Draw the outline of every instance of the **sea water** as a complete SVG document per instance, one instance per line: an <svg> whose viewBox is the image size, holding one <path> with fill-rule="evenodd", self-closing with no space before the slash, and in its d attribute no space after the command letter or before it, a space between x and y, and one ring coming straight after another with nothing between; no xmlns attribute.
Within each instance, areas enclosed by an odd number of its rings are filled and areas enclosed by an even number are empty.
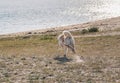
<svg viewBox="0 0 120 83"><path fill-rule="evenodd" d="M0 34L4 34L20 32L25 31L32 30L49 28L54 27L70 25L74 24L83 23L96 20L108 18L120 16L120 0L0 0Z"/></svg>

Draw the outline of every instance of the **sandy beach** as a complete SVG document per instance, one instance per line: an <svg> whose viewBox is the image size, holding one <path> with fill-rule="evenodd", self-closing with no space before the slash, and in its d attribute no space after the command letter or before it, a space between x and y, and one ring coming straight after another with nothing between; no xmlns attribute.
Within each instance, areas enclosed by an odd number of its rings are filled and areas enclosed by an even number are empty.
<svg viewBox="0 0 120 83"><path fill-rule="evenodd" d="M60 32L64 30L75 31L81 31L81 30L93 27L98 27L99 29L99 31L108 31L120 29L120 17L113 17L115 18L110 18L96 21L84 23L83 24L79 24L71 25L67 26L57 27L46 29L35 30L23 32L13 33L4 35L0 35L0 38L9 37L22 36L33 35L37 35L47 33L52 33L50 32L55 33L56 33Z"/></svg>

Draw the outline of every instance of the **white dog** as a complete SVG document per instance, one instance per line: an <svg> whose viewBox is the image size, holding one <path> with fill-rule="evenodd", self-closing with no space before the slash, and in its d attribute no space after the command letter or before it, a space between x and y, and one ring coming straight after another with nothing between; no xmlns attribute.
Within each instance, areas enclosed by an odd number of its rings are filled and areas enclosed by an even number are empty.
<svg viewBox="0 0 120 83"><path fill-rule="evenodd" d="M68 51L69 48L73 53L76 53L75 50L74 46L75 44L74 38L73 37L69 31L63 31L62 34L61 33L58 37L58 42L59 46L63 47L65 52L64 55L65 57L67 55Z"/></svg>

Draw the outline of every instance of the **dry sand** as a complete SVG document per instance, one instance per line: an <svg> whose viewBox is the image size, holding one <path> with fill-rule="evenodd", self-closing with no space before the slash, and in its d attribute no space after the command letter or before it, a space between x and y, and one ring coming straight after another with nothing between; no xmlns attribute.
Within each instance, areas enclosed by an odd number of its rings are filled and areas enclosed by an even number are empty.
<svg viewBox="0 0 120 83"><path fill-rule="evenodd" d="M77 30L82 31L80 30L92 27L98 27L100 31L106 31L115 30L119 29L120 31L120 16L118 17L110 18L96 21L84 23L82 24L71 25L67 26L57 27L46 29L35 30L23 32L13 33L12 34L0 35L0 38L7 37L23 36L30 35L36 35L52 32L59 32L65 30L76 31ZM114 33L116 34L115 35L119 33L115 32L112 34L114 35Z"/></svg>

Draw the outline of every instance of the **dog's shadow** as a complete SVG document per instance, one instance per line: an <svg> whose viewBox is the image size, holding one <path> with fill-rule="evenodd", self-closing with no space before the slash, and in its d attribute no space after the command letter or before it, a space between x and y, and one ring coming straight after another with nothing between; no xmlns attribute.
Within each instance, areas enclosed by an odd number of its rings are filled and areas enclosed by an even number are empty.
<svg viewBox="0 0 120 83"><path fill-rule="evenodd" d="M72 59L70 59L65 56L59 57L61 56L58 56L53 59L59 61L58 64L64 64L64 63L72 61Z"/></svg>

